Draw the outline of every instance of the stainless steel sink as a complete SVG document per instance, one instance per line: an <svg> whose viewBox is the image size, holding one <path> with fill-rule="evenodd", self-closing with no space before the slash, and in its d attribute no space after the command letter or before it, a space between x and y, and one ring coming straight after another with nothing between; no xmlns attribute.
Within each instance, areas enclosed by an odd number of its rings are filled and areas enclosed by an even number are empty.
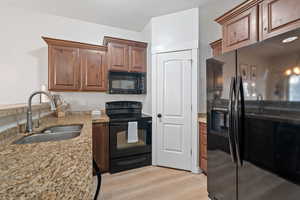
<svg viewBox="0 0 300 200"><path fill-rule="evenodd" d="M82 125L66 125L64 126L55 126L47 128L40 132L32 135L26 136L20 139L12 143L14 144L27 144L52 141L57 141L71 139L77 137L81 134Z"/></svg>
<svg viewBox="0 0 300 200"><path fill-rule="evenodd" d="M64 125L60 126L55 126L47 128L40 132L43 133L53 133L70 132L78 132L78 131L80 132L82 128L82 125Z"/></svg>

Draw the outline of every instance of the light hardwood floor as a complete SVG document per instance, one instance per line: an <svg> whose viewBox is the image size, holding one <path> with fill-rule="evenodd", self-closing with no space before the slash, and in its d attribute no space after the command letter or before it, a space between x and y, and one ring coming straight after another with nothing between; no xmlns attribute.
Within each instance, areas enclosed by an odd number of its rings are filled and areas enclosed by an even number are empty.
<svg viewBox="0 0 300 200"><path fill-rule="evenodd" d="M183 171L151 166L150 167L146 167L123 172L112 175L108 174L103 175L103 179L101 193L99 200L207 200L207 180L205 174L198 175Z"/></svg>

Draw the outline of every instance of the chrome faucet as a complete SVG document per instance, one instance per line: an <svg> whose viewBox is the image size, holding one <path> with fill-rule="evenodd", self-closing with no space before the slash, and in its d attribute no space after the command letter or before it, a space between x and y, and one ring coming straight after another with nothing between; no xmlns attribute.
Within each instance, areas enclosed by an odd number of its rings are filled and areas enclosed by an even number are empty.
<svg viewBox="0 0 300 200"><path fill-rule="evenodd" d="M33 93L32 93L29 98L28 102L27 117L26 132L28 133L32 133L33 131L32 113L32 100L34 96L39 94L43 94L47 96L49 98L51 107L51 111L55 111L56 110L56 106L55 105L54 100L51 94L43 91L38 91Z"/></svg>
<svg viewBox="0 0 300 200"><path fill-rule="evenodd" d="M263 99L264 101L263 96L264 95L260 94L257 96L257 100L259 103L259 110L258 108L259 113L263 113L264 110L263 105Z"/></svg>
<svg viewBox="0 0 300 200"><path fill-rule="evenodd" d="M257 101L263 101L263 97L262 94L258 94L257 97Z"/></svg>

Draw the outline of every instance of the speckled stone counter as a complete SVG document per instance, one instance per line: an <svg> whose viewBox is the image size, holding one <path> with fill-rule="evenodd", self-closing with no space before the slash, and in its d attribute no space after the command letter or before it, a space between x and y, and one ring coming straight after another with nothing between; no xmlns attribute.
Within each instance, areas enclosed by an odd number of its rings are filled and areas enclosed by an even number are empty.
<svg viewBox="0 0 300 200"><path fill-rule="evenodd" d="M198 122L205 123L207 123L207 117L206 113L198 113Z"/></svg>
<svg viewBox="0 0 300 200"><path fill-rule="evenodd" d="M108 123L109 122L109 118L106 114L103 114L99 115L92 115L92 122L95 123Z"/></svg>
<svg viewBox="0 0 300 200"><path fill-rule="evenodd" d="M0 145L0 199L9 200L23 199L62 200L68 199L71 200L92 200L92 120L90 115L78 114L71 114L61 119L51 117L43 123L41 129L54 125L83 124L81 135L75 138L67 140L29 144L15 145L10 143L24 136L24 134L20 134L13 138L8 143Z"/></svg>

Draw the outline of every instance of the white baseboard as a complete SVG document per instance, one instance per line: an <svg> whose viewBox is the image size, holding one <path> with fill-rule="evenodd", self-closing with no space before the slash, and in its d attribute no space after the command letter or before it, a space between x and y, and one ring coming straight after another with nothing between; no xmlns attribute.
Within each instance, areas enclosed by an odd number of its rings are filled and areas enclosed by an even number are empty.
<svg viewBox="0 0 300 200"><path fill-rule="evenodd" d="M199 174L203 173L203 170L198 167L197 168L192 170L191 172L195 174Z"/></svg>

